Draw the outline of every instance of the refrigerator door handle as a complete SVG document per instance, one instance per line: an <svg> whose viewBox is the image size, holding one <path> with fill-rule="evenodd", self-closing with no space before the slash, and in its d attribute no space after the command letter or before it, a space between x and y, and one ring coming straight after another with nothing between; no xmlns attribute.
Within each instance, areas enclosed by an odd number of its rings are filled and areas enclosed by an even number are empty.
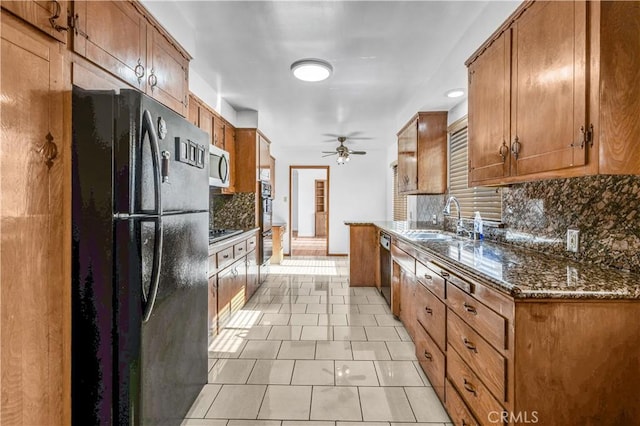
<svg viewBox="0 0 640 426"><path fill-rule="evenodd" d="M142 140L144 141L145 134L148 133L151 147L154 182L154 198L157 215L162 215L161 188L160 150L157 136L155 132L155 129L151 115L149 111L145 110L143 114L142 123Z"/></svg>
<svg viewBox="0 0 640 426"><path fill-rule="evenodd" d="M155 227L156 243L154 249L154 253L151 276L150 283L149 292L146 296L144 290L144 284L142 289L143 303L143 314L142 321L147 322L151 315L157 295L159 285L160 273L160 269L162 257L163 235L163 226L162 217L155 218Z"/></svg>

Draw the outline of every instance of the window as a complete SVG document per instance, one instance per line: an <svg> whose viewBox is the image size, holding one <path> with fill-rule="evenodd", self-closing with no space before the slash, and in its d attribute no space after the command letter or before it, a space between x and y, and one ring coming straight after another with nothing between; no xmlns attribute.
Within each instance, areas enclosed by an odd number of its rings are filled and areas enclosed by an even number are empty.
<svg viewBox="0 0 640 426"><path fill-rule="evenodd" d="M480 187L468 188L468 159L467 118L451 125L449 129L449 195L456 197L460 204L463 218L473 218L476 211L479 211L483 219L498 222L502 221L502 199L501 188ZM458 214L453 207L452 214Z"/></svg>
<svg viewBox="0 0 640 426"><path fill-rule="evenodd" d="M393 192L392 196L393 220L396 221L405 221L407 217L407 204L406 195L400 194L398 188L398 169L396 163L393 167Z"/></svg>

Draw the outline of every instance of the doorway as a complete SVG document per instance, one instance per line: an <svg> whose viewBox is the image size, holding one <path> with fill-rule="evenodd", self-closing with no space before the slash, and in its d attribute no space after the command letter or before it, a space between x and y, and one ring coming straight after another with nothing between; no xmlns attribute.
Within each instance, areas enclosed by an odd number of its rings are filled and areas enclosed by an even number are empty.
<svg viewBox="0 0 640 426"><path fill-rule="evenodd" d="M289 220L290 228L289 241L289 256L328 256L329 228L329 166L290 166Z"/></svg>

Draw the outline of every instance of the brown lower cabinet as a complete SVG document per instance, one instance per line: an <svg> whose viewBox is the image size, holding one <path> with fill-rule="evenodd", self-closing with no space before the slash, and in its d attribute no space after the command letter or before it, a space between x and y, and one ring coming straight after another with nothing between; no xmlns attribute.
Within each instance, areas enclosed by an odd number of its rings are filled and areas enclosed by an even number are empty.
<svg viewBox="0 0 640 426"><path fill-rule="evenodd" d="M393 265L392 290L392 312L400 318L414 341L419 363L455 425L514 425L528 423L543 425L605 425L638 424L640 409L633 386L640 380L640 365L637 354L637 343L640 339L640 329L634 326L640 313L640 303L622 300L518 299L498 291L477 277L470 277L450 263L446 263L403 240L394 239L391 246Z"/></svg>
<svg viewBox="0 0 640 426"><path fill-rule="evenodd" d="M249 231L218 243L209 247L209 291L208 302L209 310L208 319L209 343L217 335L221 328L228 324L233 314L241 309L258 288L260 284L258 280L259 269L256 246L257 242L257 231Z"/></svg>

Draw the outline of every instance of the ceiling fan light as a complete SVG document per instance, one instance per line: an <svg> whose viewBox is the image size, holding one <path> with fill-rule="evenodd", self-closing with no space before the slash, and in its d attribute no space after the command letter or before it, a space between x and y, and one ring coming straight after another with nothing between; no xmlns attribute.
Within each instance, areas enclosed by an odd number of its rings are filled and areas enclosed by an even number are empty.
<svg viewBox="0 0 640 426"><path fill-rule="evenodd" d="M350 160L350 156L347 155L345 158L345 162L349 162Z"/></svg>
<svg viewBox="0 0 640 426"><path fill-rule="evenodd" d="M340 155L339 154L336 160L338 164L339 165L343 164L344 160L344 158Z"/></svg>
<svg viewBox="0 0 640 426"><path fill-rule="evenodd" d="M332 74L333 68L328 62L318 59L303 59L293 63L291 66L291 70L294 76L300 80L310 82L317 82L325 80Z"/></svg>

